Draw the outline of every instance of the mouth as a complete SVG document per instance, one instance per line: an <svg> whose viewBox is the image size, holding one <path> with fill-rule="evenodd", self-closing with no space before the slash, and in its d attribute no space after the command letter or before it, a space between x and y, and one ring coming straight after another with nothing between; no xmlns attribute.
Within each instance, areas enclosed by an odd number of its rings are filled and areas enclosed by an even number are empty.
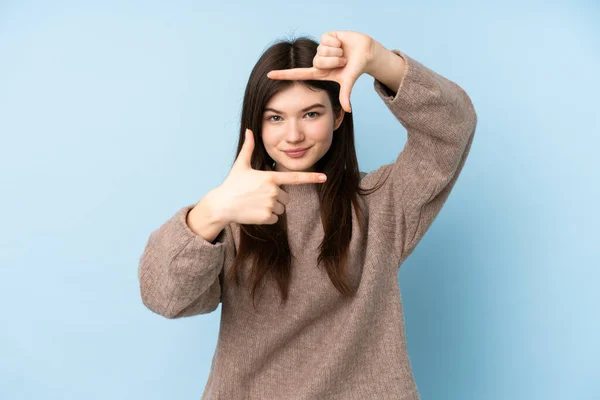
<svg viewBox="0 0 600 400"><path fill-rule="evenodd" d="M288 156L293 158L297 158L301 157L306 153L309 148L301 148L303 149L299 149L292 151L284 151L284 153Z"/></svg>

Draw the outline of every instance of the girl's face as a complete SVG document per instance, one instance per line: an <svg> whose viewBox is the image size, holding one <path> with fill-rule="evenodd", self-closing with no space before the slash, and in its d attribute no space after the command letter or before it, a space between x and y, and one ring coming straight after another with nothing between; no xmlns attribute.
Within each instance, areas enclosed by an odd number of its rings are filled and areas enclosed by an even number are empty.
<svg viewBox="0 0 600 400"><path fill-rule="evenodd" d="M262 138L266 151L275 162L277 171L296 171L313 172L315 163L325 155L331 146L334 131L339 127L343 120L344 110L340 111L339 115L335 116L328 96L326 91L310 89L301 84L295 83L294 85L278 93L271 98L264 109L262 124ZM286 151L307 148L302 155L294 157L292 153L287 155Z"/></svg>

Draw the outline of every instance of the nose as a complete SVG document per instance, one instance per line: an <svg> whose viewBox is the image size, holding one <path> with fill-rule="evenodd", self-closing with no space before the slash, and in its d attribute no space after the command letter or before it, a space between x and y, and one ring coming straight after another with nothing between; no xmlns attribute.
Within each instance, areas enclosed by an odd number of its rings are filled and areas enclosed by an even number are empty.
<svg viewBox="0 0 600 400"><path fill-rule="evenodd" d="M303 141L304 139L304 135L302 131L302 129L299 122L293 122L289 124L288 125L288 130L286 133L286 140L290 143L298 143Z"/></svg>

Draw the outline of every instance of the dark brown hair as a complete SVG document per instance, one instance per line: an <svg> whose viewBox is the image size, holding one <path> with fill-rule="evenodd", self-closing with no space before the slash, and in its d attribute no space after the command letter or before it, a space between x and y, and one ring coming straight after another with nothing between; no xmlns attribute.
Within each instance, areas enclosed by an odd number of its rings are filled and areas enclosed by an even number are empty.
<svg viewBox="0 0 600 400"><path fill-rule="evenodd" d="M335 288L345 296L353 296L355 292L349 286L347 274L348 250L352 232L352 203L356 211L359 225L363 211L357 200L357 195L367 195L378 189L381 185L367 190L359 187L360 175L355 148L352 114L347 113L333 137L330 149L315 165L315 171L325 173L328 177L326 182L318 185L321 219L324 231L324 237L319 248L318 264L323 263ZM273 80L267 77L268 71L275 70L311 67L317 52L318 43L307 36L294 39L278 41L267 49L259 59L251 72L246 88L242 108L240 132L235 160L242 149L246 127L254 133L255 148L251 158L251 168L259 170L273 171L273 160L268 154L262 141L262 123L264 108L272 96L298 82L313 90L326 90L336 116L342 110L339 100L340 85L336 81L313 80L302 81L282 80ZM257 288L262 280L269 277L277 281L283 301L287 301L291 272L292 256L288 242L285 211L275 224L253 225L240 224L240 239L238 253L227 277L239 285L239 271L246 257L253 261L248 276L253 282L252 297L254 301Z"/></svg>

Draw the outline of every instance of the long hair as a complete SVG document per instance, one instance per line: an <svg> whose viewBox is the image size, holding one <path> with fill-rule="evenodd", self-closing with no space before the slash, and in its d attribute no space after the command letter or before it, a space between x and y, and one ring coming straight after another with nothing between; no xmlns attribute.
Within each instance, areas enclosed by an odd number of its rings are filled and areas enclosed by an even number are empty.
<svg viewBox="0 0 600 400"><path fill-rule="evenodd" d="M319 250L318 264L323 264L334 286L342 295L350 297L355 294L348 281L348 250L352 234L352 204L356 211L359 227L363 211L357 199L357 195L367 195L378 189L381 185L367 190L359 187L360 175L355 148L352 114L347 113L333 137L330 149L315 165L315 171L325 173L328 177L326 182L318 185L321 218L324 234ZM340 86L336 81L313 80L299 81L270 79L265 75L272 70L312 67L312 62L317 52L318 43L307 36L293 40L282 40L269 47L261 56L251 72L246 88L243 102L239 138L235 161L243 146L246 127L251 129L254 136L255 148L251 158L251 168L258 170L273 171L274 160L269 156L262 141L262 116L267 103L272 96L298 82L313 90L326 90L336 116L342 109L339 99ZM252 260L248 277L253 283L252 293L253 303L257 288L264 278L274 278L280 290L283 301L287 301L290 281L292 256L288 241L285 211L275 224L240 224L240 238L238 252L227 277L239 286L239 271L245 259Z"/></svg>

